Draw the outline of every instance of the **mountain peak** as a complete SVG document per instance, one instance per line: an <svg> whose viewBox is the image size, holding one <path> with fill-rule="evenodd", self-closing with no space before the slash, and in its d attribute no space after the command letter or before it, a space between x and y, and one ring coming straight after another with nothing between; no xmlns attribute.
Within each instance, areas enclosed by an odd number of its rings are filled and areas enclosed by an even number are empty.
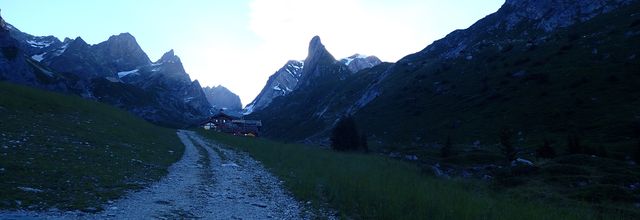
<svg viewBox="0 0 640 220"><path fill-rule="evenodd" d="M108 41L118 41L131 42L131 41L135 42L136 40L134 36L127 32L123 33L121 33L117 35L113 35L109 37Z"/></svg>
<svg viewBox="0 0 640 220"><path fill-rule="evenodd" d="M312 62L308 60L313 60L317 58L325 58L334 62L335 58L327 51L324 45L323 45L319 36L314 36L311 40L309 44L308 55L306 61L312 63Z"/></svg>
<svg viewBox="0 0 640 220"><path fill-rule="evenodd" d="M174 51L172 48L171 50L165 53L157 62L158 63L166 62L173 63L179 63L181 62L179 57L175 55Z"/></svg>
<svg viewBox="0 0 640 220"><path fill-rule="evenodd" d="M369 56L356 53L356 54L340 60L341 63L345 64L352 73L356 73L360 71L361 70L373 67L381 63L382 63L380 59L375 56Z"/></svg>
<svg viewBox="0 0 640 220"><path fill-rule="evenodd" d="M71 49L77 49L82 48L89 47L89 46L82 38L78 36L73 40L70 42L68 48Z"/></svg>
<svg viewBox="0 0 640 220"><path fill-rule="evenodd" d="M311 40L309 44L309 53L311 53L313 51L322 50L320 49L325 49L324 45L323 45L319 36L314 36Z"/></svg>
<svg viewBox="0 0 640 220"><path fill-rule="evenodd" d="M239 112L242 108L242 104L239 96L234 93L222 85L211 87L205 87L202 89L207 99L212 107L219 109L225 109L230 110L235 112Z"/></svg>

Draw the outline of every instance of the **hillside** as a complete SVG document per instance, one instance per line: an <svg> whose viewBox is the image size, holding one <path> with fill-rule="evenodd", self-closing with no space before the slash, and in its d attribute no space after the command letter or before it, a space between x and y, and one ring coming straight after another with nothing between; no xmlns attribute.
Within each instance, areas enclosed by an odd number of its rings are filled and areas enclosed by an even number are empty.
<svg viewBox="0 0 640 220"><path fill-rule="evenodd" d="M487 147L497 143L498 133L502 128L516 130L521 140L520 147L540 145L545 138L562 145L569 135L579 136L592 145L604 145L621 156L638 137L638 103L640 79L637 73L640 63L635 49L639 43L638 1L578 1L562 5L562 10L553 10L546 14L541 12L552 5L554 1L542 3L531 1L508 1L499 11L479 21L467 29L455 31L417 53L405 57L395 64L373 68L333 81L331 76L314 80L301 79L300 84L326 84L322 86L315 85L304 91L296 91L285 97L277 99L267 108L252 115L265 120L265 134L274 138L297 141L304 140L326 144L328 131L338 117L353 113L364 132L381 148L421 148L442 143L449 135L458 143L478 143ZM559 20L561 16L573 17L567 21ZM318 75L330 76L335 75L324 71Z"/></svg>
<svg viewBox="0 0 640 220"><path fill-rule="evenodd" d="M553 31L534 34L524 37L518 36L530 23L521 23L509 32L494 36L478 35L470 31L480 29L511 9L508 5L470 28L466 33L456 32L419 53L408 56L398 62L379 86L379 96L361 109L355 116L369 131L389 143L420 146L436 142L444 142L448 135L459 143L472 143L478 140L482 145L496 143L500 129L509 128L518 132L521 146L541 145L544 138L563 145L568 135L578 135L591 145L604 145L612 151L623 150L616 156L623 156L632 143L638 138L640 83L638 52L635 48L640 45L639 2L631 4L610 13L597 16L587 21ZM459 36L465 36L470 46L460 55L450 58L441 58L443 46ZM395 120L383 120L392 116Z"/></svg>
<svg viewBox="0 0 640 220"><path fill-rule="evenodd" d="M102 205L123 195L127 190L138 189L160 179L166 172L166 168L181 157L183 148L175 134L175 130L155 126L129 113L107 105L73 96L68 96L12 84L0 81L0 159L0 209L44 209L55 208L63 210L81 210L92 212L100 210Z"/></svg>

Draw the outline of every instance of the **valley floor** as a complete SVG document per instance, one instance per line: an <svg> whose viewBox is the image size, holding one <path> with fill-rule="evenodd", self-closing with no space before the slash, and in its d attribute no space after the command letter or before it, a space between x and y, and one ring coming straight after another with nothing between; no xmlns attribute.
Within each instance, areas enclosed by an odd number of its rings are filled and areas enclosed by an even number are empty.
<svg viewBox="0 0 640 220"><path fill-rule="evenodd" d="M221 147L221 145L204 139L194 132L181 130L177 133L185 148L183 158L169 168L169 174L161 180L147 188L129 194L124 198L106 205L103 212L92 214L80 212L47 212L43 213L23 211L13 212L0 212L0 219L92 219L99 218L122 219L190 219L200 218L207 219L264 219L268 218L283 219L298 219L311 218L312 213L308 211L286 191L279 180L265 169L260 163L246 154Z"/></svg>

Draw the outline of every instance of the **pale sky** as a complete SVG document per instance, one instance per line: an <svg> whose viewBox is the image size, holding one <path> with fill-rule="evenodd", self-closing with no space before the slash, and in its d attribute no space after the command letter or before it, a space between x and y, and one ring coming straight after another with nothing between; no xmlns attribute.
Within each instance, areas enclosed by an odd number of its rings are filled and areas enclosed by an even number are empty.
<svg viewBox="0 0 640 220"><path fill-rule="evenodd" d="M268 77L291 59L302 60L307 56L308 43L314 35L319 35L327 49L338 59L357 53L376 56L385 61L394 62L407 55L418 51L456 29L464 29L485 16L496 11L505 0L278 0L91 0L1 0L0 7L4 19L22 31L35 35L53 35L61 39L80 37L92 45L107 40L109 36L125 32L130 32L153 61L158 60L167 50L174 49L193 80L197 78L203 86L223 85L241 97L243 106L252 101L265 84Z"/></svg>

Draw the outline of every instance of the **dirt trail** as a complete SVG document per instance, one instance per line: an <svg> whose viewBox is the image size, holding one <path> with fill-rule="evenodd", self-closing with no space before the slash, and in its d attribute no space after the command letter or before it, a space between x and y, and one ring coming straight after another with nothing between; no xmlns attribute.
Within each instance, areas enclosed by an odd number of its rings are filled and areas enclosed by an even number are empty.
<svg viewBox="0 0 640 220"><path fill-rule="evenodd" d="M286 191L279 180L270 173L257 161L253 159L245 153L241 153L222 147L218 144L207 141L194 132L181 130L177 133L185 148L183 157L169 168L169 174L156 183L142 190L128 194L123 198L105 206L105 210L99 213L91 214L77 212L55 213L40 213L24 211L14 212L0 212L0 219L308 219L311 213L302 209L300 204Z"/></svg>

